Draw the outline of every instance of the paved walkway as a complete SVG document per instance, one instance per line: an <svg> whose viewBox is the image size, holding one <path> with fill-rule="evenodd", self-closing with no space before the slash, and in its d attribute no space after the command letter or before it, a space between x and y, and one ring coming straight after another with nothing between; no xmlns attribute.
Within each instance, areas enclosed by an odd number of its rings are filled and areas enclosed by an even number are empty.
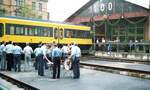
<svg viewBox="0 0 150 90"><path fill-rule="evenodd" d="M81 78L79 79L73 79L70 77L66 76L62 77L59 79L51 79L50 73L49 70L47 70L44 77L41 77L37 75L37 71L27 72L1 72L11 77L15 78L31 85L40 89L41 90L150 90L150 80L148 79L144 79L133 77L126 76L115 74L98 71L86 69L81 69Z"/></svg>
<svg viewBox="0 0 150 90"><path fill-rule="evenodd" d="M89 60L85 61L81 61L81 63L85 63L90 64L99 65L113 67L122 68L127 69L138 70L150 72L150 65L141 64L135 63L131 63L117 62L106 61L94 60Z"/></svg>

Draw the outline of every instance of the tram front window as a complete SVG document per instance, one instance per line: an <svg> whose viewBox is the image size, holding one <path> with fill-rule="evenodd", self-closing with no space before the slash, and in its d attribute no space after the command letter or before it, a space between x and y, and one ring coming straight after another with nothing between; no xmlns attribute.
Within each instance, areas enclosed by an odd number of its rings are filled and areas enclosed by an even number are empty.
<svg viewBox="0 0 150 90"><path fill-rule="evenodd" d="M4 24L0 23L0 37L4 36L3 35L3 25Z"/></svg>

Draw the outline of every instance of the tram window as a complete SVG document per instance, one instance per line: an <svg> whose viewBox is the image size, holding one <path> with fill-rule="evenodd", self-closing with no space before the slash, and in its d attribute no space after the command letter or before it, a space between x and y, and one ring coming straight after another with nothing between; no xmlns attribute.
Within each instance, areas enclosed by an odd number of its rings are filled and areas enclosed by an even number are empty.
<svg viewBox="0 0 150 90"><path fill-rule="evenodd" d="M73 32L71 31L66 31L66 33L65 37L69 38L73 37Z"/></svg>
<svg viewBox="0 0 150 90"><path fill-rule="evenodd" d="M8 34L13 35L14 35L15 31L15 27L14 26L10 26L10 33Z"/></svg>
<svg viewBox="0 0 150 90"><path fill-rule="evenodd" d="M84 36L84 38L90 38L90 36L91 36L89 31L85 31Z"/></svg>
<svg viewBox="0 0 150 90"><path fill-rule="evenodd" d="M20 28L20 34L23 35L24 35L24 27L22 25Z"/></svg>
<svg viewBox="0 0 150 90"><path fill-rule="evenodd" d="M29 27L28 29L29 33L29 35L32 35L32 28Z"/></svg>
<svg viewBox="0 0 150 90"><path fill-rule="evenodd" d="M16 35L20 35L20 27L17 26L16 29Z"/></svg>
<svg viewBox="0 0 150 90"><path fill-rule="evenodd" d="M25 33L26 37L28 34L28 29L29 28L25 27Z"/></svg>
<svg viewBox="0 0 150 90"><path fill-rule="evenodd" d="M63 38L63 29L60 29L59 33L59 37L62 38Z"/></svg>
<svg viewBox="0 0 150 90"><path fill-rule="evenodd" d="M37 29L38 36L41 36L41 30L38 26Z"/></svg>
<svg viewBox="0 0 150 90"><path fill-rule="evenodd" d="M84 34L84 32L80 31L76 31L76 37L78 38L82 38Z"/></svg>
<svg viewBox="0 0 150 90"><path fill-rule="evenodd" d="M3 25L4 24L0 23L0 37L4 36L3 35Z"/></svg>
<svg viewBox="0 0 150 90"><path fill-rule="evenodd" d="M43 32L44 36L48 36L48 33L47 30L48 32L47 28L43 28Z"/></svg>
<svg viewBox="0 0 150 90"><path fill-rule="evenodd" d="M54 29L54 34L55 38L58 38L58 34L59 32L57 28Z"/></svg>
<svg viewBox="0 0 150 90"><path fill-rule="evenodd" d="M37 37L38 34L38 30L36 26L35 28L35 34Z"/></svg>
<svg viewBox="0 0 150 90"><path fill-rule="evenodd" d="M49 33L48 31L49 35L50 36L52 37L53 35L53 29L52 28L48 28Z"/></svg>
<svg viewBox="0 0 150 90"><path fill-rule="evenodd" d="M9 35L10 33L10 27L7 23L6 25L6 34Z"/></svg>
<svg viewBox="0 0 150 90"><path fill-rule="evenodd" d="M70 33L69 35L69 31L66 31L65 37L69 37Z"/></svg>
<svg viewBox="0 0 150 90"><path fill-rule="evenodd" d="M74 30L66 29L65 32L64 36L67 38L90 38L90 32L88 31Z"/></svg>
<svg viewBox="0 0 150 90"><path fill-rule="evenodd" d="M39 28L40 32L40 36L44 36L44 31L42 27Z"/></svg>
<svg viewBox="0 0 150 90"><path fill-rule="evenodd" d="M51 31L47 30L47 36L50 36L50 32Z"/></svg>
<svg viewBox="0 0 150 90"><path fill-rule="evenodd" d="M61 30L59 34L60 38L63 38L63 31Z"/></svg>
<svg viewBox="0 0 150 90"><path fill-rule="evenodd" d="M34 36L35 34L35 27L32 27L31 30L31 35Z"/></svg>

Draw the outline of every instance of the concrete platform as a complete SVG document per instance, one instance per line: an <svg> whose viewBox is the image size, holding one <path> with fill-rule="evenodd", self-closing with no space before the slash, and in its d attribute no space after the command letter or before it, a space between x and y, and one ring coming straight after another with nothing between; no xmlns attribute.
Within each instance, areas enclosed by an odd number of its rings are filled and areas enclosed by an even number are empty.
<svg viewBox="0 0 150 90"><path fill-rule="evenodd" d="M81 63L84 63L98 65L107 66L121 68L134 70L138 70L143 71L150 72L150 65L141 64L135 63L130 63L118 62L104 61L92 60L89 60L85 61L81 61Z"/></svg>
<svg viewBox="0 0 150 90"><path fill-rule="evenodd" d="M37 71L27 72L1 72L4 74L14 78L22 81L40 89L41 90L150 90L150 79L144 79L132 77L115 74L114 74L98 71L86 69L81 69L81 78L79 79L73 79L70 77L62 77L59 79L51 79L50 73L49 70L47 70L44 77L41 77L37 75Z"/></svg>

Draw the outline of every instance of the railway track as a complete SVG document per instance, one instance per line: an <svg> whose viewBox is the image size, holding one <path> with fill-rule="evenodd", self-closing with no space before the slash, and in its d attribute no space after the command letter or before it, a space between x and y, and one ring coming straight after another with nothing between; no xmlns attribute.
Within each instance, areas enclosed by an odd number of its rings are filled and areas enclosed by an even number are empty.
<svg viewBox="0 0 150 90"><path fill-rule="evenodd" d="M8 81L9 82L10 82L18 86L19 87L23 88L25 90L41 90L28 84L13 78L2 73L0 73L0 77Z"/></svg>
<svg viewBox="0 0 150 90"><path fill-rule="evenodd" d="M80 59L84 61L85 60L97 60L106 61L119 62L133 63L137 63L142 64L150 65L150 61L148 60L136 60L132 59L132 60L127 59L123 59L122 57L122 59L114 58L110 58L104 57L106 58L102 57L89 56L85 56Z"/></svg>
<svg viewBox="0 0 150 90"><path fill-rule="evenodd" d="M81 67L84 68L96 70L108 72L119 74L124 75L138 77L142 78L146 78L150 79L150 71L146 71L140 70L136 69L138 70L134 69L130 69L118 67L109 66L103 65L94 64L86 63L81 61L80 64Z"/></svg>

